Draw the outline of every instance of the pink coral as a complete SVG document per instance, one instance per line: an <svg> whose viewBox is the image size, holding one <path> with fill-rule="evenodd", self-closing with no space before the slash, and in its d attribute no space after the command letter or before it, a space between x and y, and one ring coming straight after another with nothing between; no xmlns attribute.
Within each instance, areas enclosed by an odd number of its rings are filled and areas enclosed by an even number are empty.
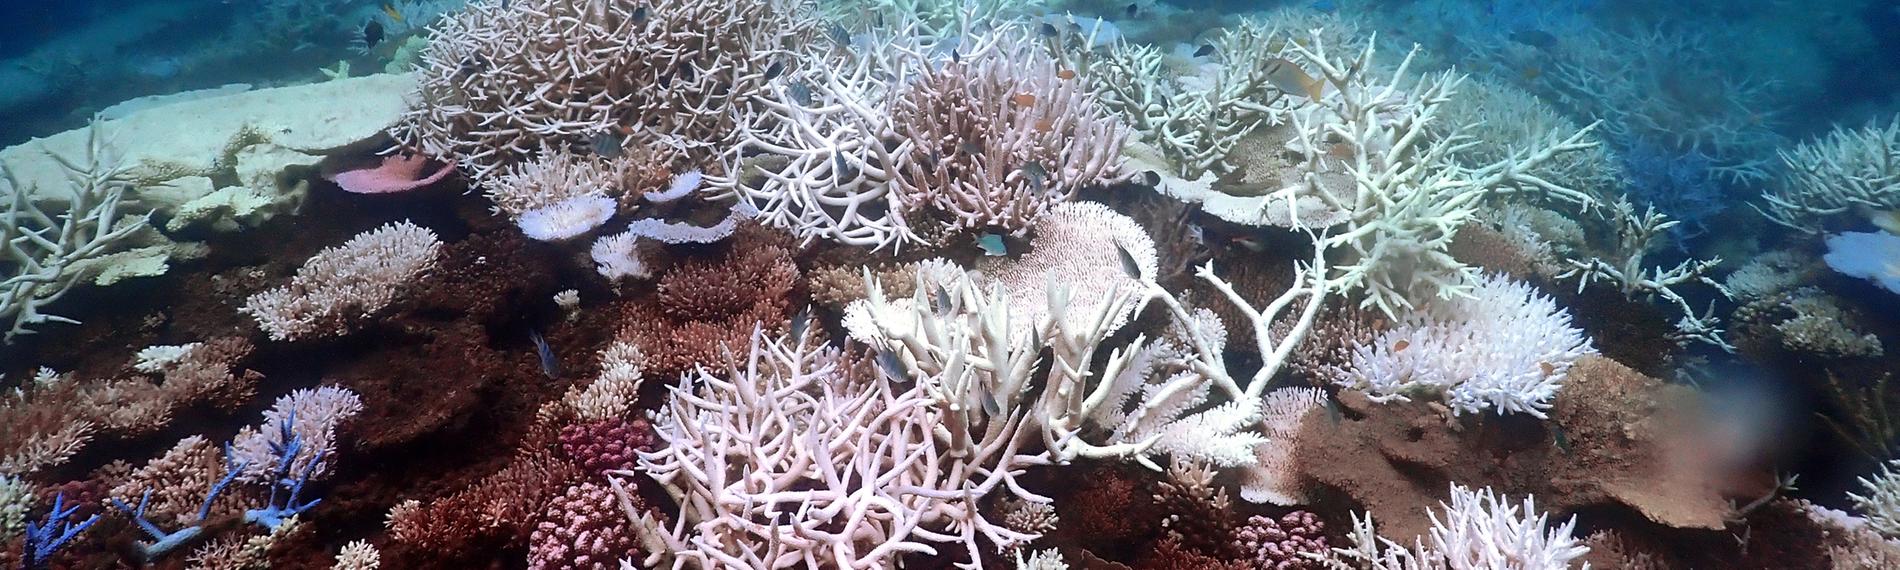
<svg viewBox="0 0 1900 570"><path fill-rule="evenodd" d="M421 156L407 153L385 156L378 167L351 170L327 174L325 178L334 182L347 192L363 194L376 194L404 192L421 188L439 181L455 170L452 164L443 164L432 173L424 175L427 165L433 161Z"/></svg>
<svg viewBox="0 0 1900 570"><path fill-rule="evenodd" d="M1308 559L1300 553L1322 554L1331 551L1324 535L1324 525L1312 512L1295 511L1285 515L1278 520L1258 515L1250 517L1247 524L1235 529L1233 547L1241 553L1243 562L1251 568L1265 570L1291 570L1323 567L1318 561Z"/></svg>
<svg viewBox="0 0 1900 570"><path fill-rule="evenodd" d="M613 569L620 558L633 556L633 537L626 526L627 518L617 510L618 503L610 487L584 482L568 487L563 495L552 500L537 521L529 542L528 567L532 570L555 569Z"/></svg>
<svg viewBox="0 0 1900 570"><path fill-rule="evenodd" d="M651 451L655 438L650 423L642 419L628 420L614 418L562 426L559 437L564 451L570 459L586 473L598 473L609 470L630 469L637 463L637 451Z"/></svg>

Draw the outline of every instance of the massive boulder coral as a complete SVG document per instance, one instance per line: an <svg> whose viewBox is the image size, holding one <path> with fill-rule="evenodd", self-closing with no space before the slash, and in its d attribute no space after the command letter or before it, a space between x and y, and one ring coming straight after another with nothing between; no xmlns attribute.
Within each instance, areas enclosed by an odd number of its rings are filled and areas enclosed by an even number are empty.
<svg viewBox="0 0 1900 570"><path fill-rule="evenodd" d="M816 23L808 0L741 0L733 3L696 0L611 0L580 2L568 0L483 0L446 19L434 31L423 55L416 96L419 103L392 132L403 145L422 154L456 162L477 181L487 179L499 168L529 159L548 149L581 151L599 146L595 141L674 150L701 160L730 148L737 124L751 114L752 99L774 75L799 62L790 54L816 36Z"/></svg>

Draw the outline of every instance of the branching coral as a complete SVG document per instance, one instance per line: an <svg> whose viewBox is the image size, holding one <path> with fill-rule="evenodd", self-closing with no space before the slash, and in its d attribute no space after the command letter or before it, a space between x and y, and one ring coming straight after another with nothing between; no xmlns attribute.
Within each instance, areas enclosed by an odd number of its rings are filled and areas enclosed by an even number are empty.
<svg viewBox="0 0 1900 570"><path fill-rule="evenodd" d="M475 3L440 23L424 53L417 106L394 131L400 142L423 154L456 161L477 180L487 179L497 168L524 160L548 148L575 151L589 147L596 136L626 134L636 146L674 149L699 160L723 151L731 144L736 124L749 113L750 101L779 66L793 65L792 48L816 36L811 4L802 0L741 0L733 3L698 0L488 0Z"/></svg>
<svg viewBox="0 0 1900 570"><path fill-rule="evenodd" d="M2 340L9 343L19 335L32 333L31 327L51 322L77 324L75 320L41 312L84 279L84 262L105 256L124 246L125 239L147 226L144 216L120 214L119 206L130 184L122 177L127 168L118 161L104 136L97 120L88 131L83 156L73 157L49 153L64 171L69 183L59 188L23 186L6 168L0 168L0 199L8 208L0 216L0 320L10 322ZM61 209L53 209L54 202L63 202Z"/></svg>
<svg viewBox="0 0 1900 570"><path fill-rule="evenodd" d="M1644 259L1663 233L1678 223L1650 207L1639 214L1628 201L1618 200L1610 210L1619 242L1610 259L1566 260L1570 267L1558 278L1577 278L1579 292L1597 279L1613 283L1629 298L1662 299L1673 305L1682 315L1675 325L1676 331L1670 336L1678 343L1703 342L1730 352L1736 349L1723 340L1719 321L1713 314L1713 304L1700 314L1673 287L1697 281L1712 287L1725 298L1732 296L1724 286L1706 275L1722 262L1721 258L1684 260L1673 268L1645 267Z"/></svg>
<svg viewBox="0 0 1900 570"><path fill-rule="evenodd" d="M288 285L251 296L240 310L254 318L273 339L282 341L319 336L343 335L354 324L366 319L396 300L407 285L435 266L442 247L434 232L405 221L389 224L354 237L341 246L327 248L305 262Z"/></svg>
<svg viewBox="0 0 1900 570"><path fill-rule="evenodd" d="M1777 185L1763 195L1764 204L1755 207L1772 222L1806 233L1821 233L1826 218L1852 212L1857 208L1900 209L1900 117L1894 117L1884 128L1874 123L1859 129L1837 129L1822 139L1803 143L1792 150L1780 152L1783 174Z"/></svg>
<svg viewBox="0 0 1900 570"><path fill-rule="evenodd" d="M243 466L241 479L248 481L266 480L274 467L281 463L289 464L289 471L320 479L329 473L329 465L319 460L322 456L334 454L336 432L341 423L362 410L361 399L351 390L334 386L298 390L279 398L264 414L265 420L260 428L242 428L233 439L229 449L232 459ZM287 437L296 437L299 443L297 456L283 458L279 453L292 447ZM275 429L282 425L293 425L291 430Z"/></svg>
<svg viewBox="0 0 1900 570"><path fill-rule="evenodd" d="M1409 394L1442 391L1446 402L1455 413L1477 413L1488 409L1503 413L1526 413L1542 419L1571 365L1578 357L1595 352L1582 331L1572 326L1569 314L1529 285L1493 274L1479 279L1469 296L1438 301L1417 312L1404 315L1393 327L1355 349L1349 371L1339 380L1346 387L1365 389L1375 401L1406 400Z"/></svg>
<svg viewBox="0 0 1900 570"><path fill-rule="evenodd" d="M1562 570L1590 550L1571 534L1576 524L1575 517L1553 529L1546 528L1548 515L1537 511L1533 498L1527 496L1521 505L1509 504L1486 488L1475 492L1453 483L1449 503L1442 504L1443 520L1434 512L1428 539L1416 540L1410 548L1375 535L1371 515L1361 518L1355 514L1351 548L1335 548L1327 566L1339 569L1400 570Z"/></svg>
<svg viewBox="0 0 1900 570"><path fill-rule="evenodd" d="M963 444L970 435L963 425L944 422L947 410L934 406L924 383L898 388L889 376L846 378L835 351L771 340L762 332L755 334L745 357L718 375L704 369L682 379L656 423L666 449L641 455L640 470L662 484L680 505L680 517L669 526L623 502L637 534L650 553L643 564L691 564L703 567L781 568L795 566L878 567L891 565L905 552L936 552L936 543L957 544L980 562L979 540L1003 546L1034 538L987 519L976 500L998 490L1028 497L1011 479L1025 465L1043 462L1020 454L1014 431L1022 422L1022 412L989 425L1005 435L980 447ZM629 497L621 480L614 482L623 501Z"/></svg>
<svg viewBox="0 0 1900 570"><path fill-rule="evenodd" d="M754 227L733 241L719 258L688 260L660 277L658 302L629 306L619 338L640 348L643 374L670 379L699 366L719 366L728 353L746 345L753 329L761 323L775 332L791 315L790 295L799 275L788 250L767 235L770 230Z"/></svg>
<svg viewBox="0 0 1900 570"><path fill-rule="evenodd" d="M919 66L920 72L898 96L893 115L893 130L910 141L912 157L900 172L899 203L912 209L931 208L949 217L951 225L970 228L995 228L1020 234L1053 204L1070 199L1080 188L1119 180L1124 129L1100 109L1072 72L1065 74L1021 26L1012 26L972 39L977 44L954 47L963 54L948 62Z"/></svg>
<svg viewBox="0 0 1900 570"><path fill-rule="evenodd" d="M174 409L206 403L230 409L250 394L259 376L254 372L236 370L237 362L249 354L250 344L239 339L220 339L196 345L162 371L164 382L155 385L143 379L97 380L69 378L45 368L22 389L0 399L0 423L10 428L0 432L0 473L25 474L60 466L99 436L134 437L154 433L168 424Z"/></svg>
<svg viewBox="0 0 1900 570"><path fill-rule="evenodd" d="M1848 497L1865 517L1873 529L1890 538L1900 538L1900 473L1896 473L1895 469L1900 467L1900 459L1883 465L1879 473L1859 480L1864 494L1849 493Z"/></svg>

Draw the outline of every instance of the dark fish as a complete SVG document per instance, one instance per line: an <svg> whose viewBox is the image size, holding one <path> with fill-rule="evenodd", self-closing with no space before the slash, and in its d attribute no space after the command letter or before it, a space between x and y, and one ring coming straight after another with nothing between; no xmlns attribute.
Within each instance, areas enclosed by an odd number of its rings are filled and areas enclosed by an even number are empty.
<svg viewBox="0 0 1900 570"><path fill-rule="evenodd" d="M1044 21L1039 28L1040 33L1045 36L1052 37L1057 36L1059 32L1058 28L1052 24Z"/></svg>
<svg viewBox="0 0 1900 570"><path fill-rule="evenodd" d="M625 142L625 137L610 131L595 134L591 142L590 147L594 154L609 159L616 158L622 155Z"/></svg>
<svg viewBox="0 0 1900 570"><path fill-rule="evenodd" d="M1553 443L1566 456L1570 455L1571 451L1571 445L1564 430L1554 422L1552 422Z"/></svg>
<svg viewBox="0 0 1900 570"><path fill-rule="evenodd" d="M960 63L961 57L960 50L956 49L952 49L950 52L950 58L953 63Z"/></svg>
<svg viewBox="0 0 1900 570"><path fill-rule="evenodd" d="M1130 3L1125 8L1126 17L1133 18L1137 16L1139 11L1139 6L1135 3Z"/></svg>
<svg viewBox="0 0 1900 570"><path fill-rule="evenodd" d="M954 308L952 298L950 294L941 284L937 284L934 293L935 312L940 316L948 315Z"/></svg>
<svg viewBox="0 0 1900 570"><path fill-rule="evenodd" d="M768 80L774 79L783 72L783 66L782 62L774 61L765 71L764 78Z"/></svg>
<svg viewBox="0 0 1900 570"><path fill-rule="evenodd" d="M673 71L669 70L661 74L657 79L656 83L663 89L670 88L673 76Z"/></svg>
<svg viewBox="0 0 1900 570"><path fill-rule="evenodd" d="M958 145L958 151L962 153L974 156L982 153L982 146L974 142L968 141L964 141Z"/></svg>
<svg viewBox="0 0 1900 570"><path fill-rule="evenodd" d="M677 67L677 74L682 81L690 82L694 81L696 74L696 67L689 62L681 61Z"/></svg>
<svg viewBox="0 0 1900 570"><path fill-rule="evenodd" d="M1031 190L1038 193L1044 190L1048 174L1047 170L1038 162L1031 161L1023 165L1021 169L1026 179L1029 181Z"/></svg>
<svg viewBox="0 0 1900 570"><path fill-rule="evenodd" d="M507 10L511 5L512 0L501 0L499 6L501 10Z"/></svg>
<svg viewBox="0 0 1900 570"><path fill-rule="evenodd" d="M859 170L849 163L842 154L834 154L834 172L836 176L835 180L840 182L856 178L859 174Z"/></svg>
<svg viewBox="0 0 1900 570"><path fill-rule="evenodd" d="M837 44L842 47L850 47L852 44L852 39L850 33L840 25L836 23L832 23L828 27L826 31L828 37Z"/></svg>
<svg viewBox="0 0 1900 570"><path fill-rule="evenodd" d="M1003 238L1001 235L989 233L979 235L976 239L976 243L984 252L986 256L1003 256L1007 254L1007 247Z"/></svg>
<svg viewBox="0 0 1900 570"><path fill-rule="evenodd" d="M1206 57L1212 55L1215 51L1215 47L1210 44L1203 44L1193 53L1193 57Z"/></svg>
<svg viewBox="0 0 1900 570"><path fill-rule="evenodd" d="M1142 273L1139 265L1134 258L1121 244L1117 243L1116 248L1123 273L1128 277L1138 281L1142 279Z"/></svg>
<svg viewBox="0 0 1900 570"><path fill-rule="evenodd" d="M638 25L644 25L648 17L648 8L644 5L635 8L631 15L631 20Z"/></svg>
<svg viewBox="0 0 1900 570"><path fill-rule="evenodd" d="M789 328L790 338L795 340L803 338L805 332L809 326L811 310L808 304L792 317Z"/></svg>
<svg viewBox="0 0 1900 570"><path fill-rule="evenodd" d="M812 103L812 93L810 88L801 82L794 82L788 87L788 91L795 102L802 106L810 106Z"/></svg>
<svg viewBox="0 0 1900 570"><path fill-rule="evenodd" d="M978 386L978 397L981 406L985 412L989 417L998 417L1002 415L1002 410L998 399L988 383L979 379L977 382Z"/></svg>
<svg viewBox="0 0 1900 570"><path fill-rule="evenodd" d="M383 25L379 22L375 20L371 20L363 27L363 40L365 43L365 50L372 49L382 42L385 38L385 31Z"/></svg>
<svg viewBox="0 0 1900 570"><path fill-rule="evenodd" d="M534 343L544 374L551 379L559 377L558 361L547 342L538 331L530 330L530 339Z"/></svg>
<svg viewBox="0 0 1900 570"><path fill-rule="evenodd" d="M1157 187L1162 183L1162 178L1160 174L1151 170L1149 171L1144 171L1143 175L1144 185L1152 187Z"/></svg>
<svg viewBox="0 0 1900 570"><path fill-rule="evenodd" d="M1554 35L1538 29L1528 28L1515 31L1510 34L1510 39L1515 42L1540 49L1549 49L1556 46L1558 40Z"/></svg>
<svg viewBox="0 0 1900 570"><path fill-rule="evenodd" d="M905 368L902 362L893 352L885 350L878 350L876 358L877 364L889 377L895 380L906 380L909 378Z"/></svg>

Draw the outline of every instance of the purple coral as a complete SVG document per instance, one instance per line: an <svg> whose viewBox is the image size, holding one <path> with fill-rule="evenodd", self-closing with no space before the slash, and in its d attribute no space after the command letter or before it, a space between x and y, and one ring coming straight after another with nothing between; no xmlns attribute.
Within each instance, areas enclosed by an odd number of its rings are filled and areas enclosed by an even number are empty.
<svg viewBox="0 0 1900 570"><path fill-rule="evenodd" d="M563 496L553 499L537 521L529 543L528 566L531 570L557 569L613 569L621 557L633 557L634 543L624 515L616 509L617 502L611 488L589 482L568 487Z"/></svg>
<svg viewBox="0 0 1900 570"><path fill-rule="evenodd" d="M1279 570L1312 569L1323 567L1317 561L1306 558L1300 553L1325 553L1330 551L1324 535L1324 525L1313 513L1306 511L1293 511L1277 520L1257 515L1249 518L1248 523L1235 530L1233 544L1250 568Z"/></svg>
<svg viewBox="0 0 1900 570"><path fill-rule="evenodd" d="M604 471L630 469L637 463L637 452L644 450L650 451L656 438L649 422L639 419L630 421L616 418L562 426L559 437L563 450L570 459L586 473L599 473Z"/></svg>

